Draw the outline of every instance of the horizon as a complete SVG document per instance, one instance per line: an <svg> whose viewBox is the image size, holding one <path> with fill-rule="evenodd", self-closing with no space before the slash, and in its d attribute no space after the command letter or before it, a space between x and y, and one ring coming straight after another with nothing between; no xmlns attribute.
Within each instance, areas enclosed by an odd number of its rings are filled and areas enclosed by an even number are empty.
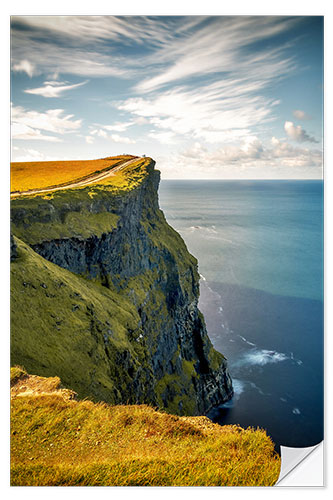
<svg viewBox="0 0 333 500"><path fill-rule="evenodd" d="M323 176L323 16L11 16L12 51L11 55L12 133L12 161L68 161L142 152L155 160L164 180L188 179L253 180L320 180Z"/></svg>

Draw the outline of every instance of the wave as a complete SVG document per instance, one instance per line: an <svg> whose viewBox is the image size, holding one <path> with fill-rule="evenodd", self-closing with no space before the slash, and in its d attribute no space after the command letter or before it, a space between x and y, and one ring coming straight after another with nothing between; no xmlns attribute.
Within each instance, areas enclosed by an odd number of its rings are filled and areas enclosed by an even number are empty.
<svg viewBox="0 0 333 500"><path fill-rule="evenodd" d="M256 347L256 344L253 343L249 341L244 337L240 335L238 335L243 341L249 345Z"/></svg>
<svg viewBox="0 0 333 500"><path fill-rule="evenodd" d="M234 365L239 367L244 366L264 366L268 364L274 364L285 361L289 361L300 366L304 363L299 359L295 358L292 351L289 356L285 353L273 350L263 349L258 349L255 344L249 341L244 337L240 335L237 336L242 339L242 341L253 347L241 356L238 360L233 363Z"/></svg>
<svg viewBox="0 0 333 500"><path fill-rule="evenodd" d="M245 382L239 379L233 379L233 383L234 393L240 395L243 391L244 393L245 383Z"/></svg>
<svg viewBox="0 0 333 500"><path fill-rule="evenodd" d="M254 365L263 366L272 363L276 363L284 361L291 359L284 353L262 349L263 350L252 349L251 351L243 355L242 359L235 363L240 366L247 365Z"/></svg>

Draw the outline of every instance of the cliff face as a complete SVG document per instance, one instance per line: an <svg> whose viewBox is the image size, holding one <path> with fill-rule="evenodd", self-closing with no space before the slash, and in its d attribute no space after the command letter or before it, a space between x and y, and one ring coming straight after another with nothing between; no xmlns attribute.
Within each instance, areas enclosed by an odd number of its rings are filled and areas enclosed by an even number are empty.
<svg viewBox="0 0 333 500"><path fill-rule="evenodd" d="M12 362L41 375L59 375L64 383L81 395L116 403L148 403L178 414L203 414L232 396L232 385L224 357L214 350L207 334L203 318L197 307L199 291L199 282L196 259L189 254L182 239L167 223L158 205L159 172L155 171L152 159L148 165L146 173L133 189L111 192L101 186L58 192L48 198L34 197L17 199L12 202L12 229L17 246L13 244L12 281Z"/></svg>

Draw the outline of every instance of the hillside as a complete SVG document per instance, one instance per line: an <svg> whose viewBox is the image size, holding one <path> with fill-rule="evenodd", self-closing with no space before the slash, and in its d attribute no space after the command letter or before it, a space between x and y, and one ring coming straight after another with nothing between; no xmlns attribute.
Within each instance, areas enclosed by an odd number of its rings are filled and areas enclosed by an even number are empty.
<svg viewBox="0 0 333 500"><path fill-rule="evenodd" d="M11 454L12 461L11 485L92 486L259 486L274 485L280 473L280 460L269 437L262 430L244 429L237 426L218 426L205 417L179 417L159 412L146 405L109 406L105 404L94 404L90 401L75 401L76 395L72 391L61 389L59 377L45 378L28 375L16 366L11 372L12 380L11 393L12 397Z"/></svg>
<svg viewBox="0 0 333 500"><path fill-rule="evenodd" d="M115 167L122 162L136 157L129 155L118 156L95 160L67 161L28 162L11 162L11 192L19 192L36 189L41 189L53 186L63 185L88 176L97 171L104 171L111 167Z"/></svg>
<svg viewBox="0 0 333 500"><path fill-rule="evenodd" d="M45 195L19 196L11 200L11 229L14 236L11 247L11 363L23 365L29 372L44 376L59 376L66 387L75 390L80 396L113 404L146 403L179 415L201 415L232 397L233 389L225 358L214 349L207 335L203 317L198 309L199 281L196 259L189 254L183 240L167 223L158 205L159 172L154 169L155 162L149 158L138 158L128 163L114 175L87 186L55 191ZM44 185L36 176L34 189ZM23 165L27 176L31 169L31 164ZM62 182L65 174L57 173ZM42 172L46 165L35 170Z"/></svg>

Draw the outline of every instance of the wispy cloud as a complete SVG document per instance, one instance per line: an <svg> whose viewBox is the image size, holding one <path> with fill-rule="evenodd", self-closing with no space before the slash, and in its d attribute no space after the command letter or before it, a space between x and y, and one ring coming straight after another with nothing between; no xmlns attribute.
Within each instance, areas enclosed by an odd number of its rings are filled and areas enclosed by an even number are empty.
<svg viewBox="0 0 333 500"><path fill-rule="evenodd" d="M53 142L58 142L62 139L56 136L45 135L44 131L62 135L66 133L78 130L81 126L82 120L73 120L73 115L64 115L64 110L60 109L52 109L45 112L40 112L33 110L28 110L20 106L12 106L11 113L12 122L11 133L13 139L34 140L41 140Z"/></svg>
<svg viewBox="0 0 333 500"><path fill-rule="evenodd" d="M284 128L287 135L289 137L293 140L299 142L307 142L318 143L318 142L315 138L311 136L299 125L294 125L294 123L290 121L286 121L284 125Z"/></svg>
<svg viewBox="0 0 333 500"><path fill-rule="evenodd" d="M165 40L159 49L145 59L145 64L151 67L149 78L139 80L134 90L142 96L130 98L116 104L118 109L129 112L133 115L148 119L151 124L165 132L185 135L211 143L228 142L245 137L253 133L251 129L259 123L263 124L273 119L275 107L280 101L267 97L267 89L295 69L295 63L292 58L285 55L285 46L274 47L257 43L292 28L297 22L297 18L266 17L259 22L257 17L213 18L208 22L206 18L197 18L194 32L186 31L181 37ZM255 50L247 50L255 44L259 47Z"/></svg>
<svg viewBox="0 0 333 500"><path fill-rule="evenodd" d="M12 16L12 66L14 70L29 72L32 76L31 67L34 74L51 73L70 73L76 75L96 77L115 76L123 78L128 78L143 71L145 65L141 58L128 56L124 48L120 54L119 43L123 43L123 47L142 46L143 56L147 48L158 47L165 43L175 35L171 25L180 23L176 20L166 24L162 18L152 18L144 16L123 17L105 16Z"/></svg>
<svg viewBox="0 0 333 500"><path fill-rule="evenodd" d="M64 85L60 82L53 81L49 82L45 81L43 87L40 87L32 89L27 89L23 92L30 94L39 95L48 98L56 98L61 96L65 91L72 90L86 84L87 81L76 84L68 85Z"/></svg>
<svg viewBox="0 0 333 500"><path fill-rule="evenodd" d="M257 74L259 78L274 78L290 70L292 66L292 61L283 57L283 48L278 50L266 50L258 49L250 56L247 47L292 28L298 22L296 18L265 17L260 19L256 17L244 16L235 17L220 17L214 18L208 23L203 22L192 34L178 38L174 37L163 44L159 51L153 54L147 62L157 63L159 68L164 64L155 77L150 74L148 78L138 83L136 88L138 92L152 91L166 84L187 78L202 75L228 73L247 73L249 69L252 74ZM273 74L269 76L272 70Z"/></svg>
<svg viewBox="0 0 333 500"><path fill-rule="evenodd" d="M35 72L43 73L48 72L70 73L85 76L116 76L124 78L138 77L136 88L137 92L147 92L184 78L233 71L237 68L245 71L250 67L248 57L248 47L290 29L298 22L298 18L235 16L205 17L201 16L183 17L158 17L136 16L127 17L101 16L13 16L12 21L12 59L14 68L26 61L33 65ZM264 62L271 62L271 67L276 69L281 63L283 50L280 54L267 50L265 54L262 49L256 49L256 60L252 59L252 64L256 64L256 70L264 71ZM129 49L136 46L141 54L137 58Z"/></svg>
<svg viewBox="0 0 333 500"><path fill-rule="evenodd" d="M39 38L50 36L50 34L61 36L62 39L76 41L80 43L94 42L117 41L127 42L132 40L138 43L150 42L159 45L173 36L172 26L164 22L163 18L155 18L144 16L119 17L115 16L12 16L13 29L19 29L20 25L25 27L25 31L32 31L38 34ZM175 18L171 25L178 25L177 18Z"/></svg>
<svg viewBox="0 0 333 500"><path fill-rule="evenodd" d="M119 109L147 119L156 127L176 134L187 135L195 139L204 139L209 143L228 142L250 134L250 128L259 123L264 123L271 119L271 115L274 109L274 101L256 94L258 86L253 82L249 82L229 79L203 86L198 89L192 90L185 87L179 87L150 98L131 98L115 104Z"/></svg>
<svg viewBox="0 0 333 500"><path fill-rule="evenodd" d="M125 58L118 57L116 53L112 55L96 50L85 50L81 47L75 49L58 45L51 41L26 40L25 36L20 33L13 38L12 46L12 65L13 69L19 65L21 60L29 56L34 70L34 74L57 74L62 73L88 77L96 77L115 76L127 78L134 74L132 70L127 67Z"/></svg>

